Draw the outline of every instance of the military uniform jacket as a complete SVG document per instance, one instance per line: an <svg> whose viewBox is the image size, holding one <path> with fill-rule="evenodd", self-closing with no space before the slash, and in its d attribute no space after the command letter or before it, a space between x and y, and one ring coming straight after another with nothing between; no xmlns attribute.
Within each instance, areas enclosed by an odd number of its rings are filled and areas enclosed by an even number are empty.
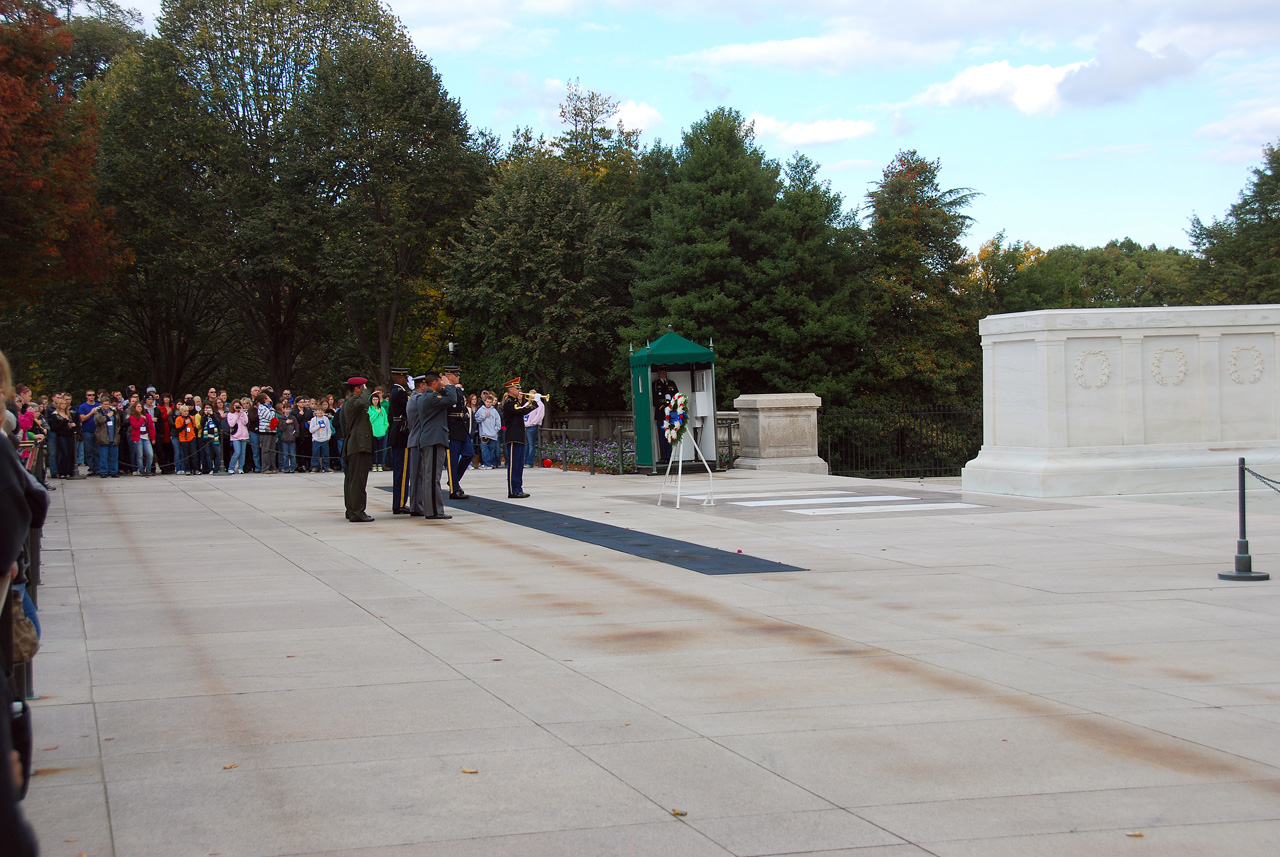
<svg viewBox="0 0 1280 857"><path fill-rule="evenodd" d="M361 453L373 453L373 433L368 411L370 405L372 393L368 390L362 395L348 395L341 408L340 417L343 440L343 456Z"/></svg>
<svg viewBox="0 0 1280 857"><path fill-rule="evenodd" d="M658 378L653 381L653 393L652 400L654 408L654 418L659 421L664 420L666 416L665 409L670 405L672 397L679 392L677 385L669 379L665 380Z"/></svg>
<svg viewBox="0 0 1280 857"><path fill-rule="evenodd" d="M515 443L526 444L526 435L524 421L524 415L536 409L536 403L531 400L525 400L522 404L517 402L514 397L504 397L501 408L504 433L503 444Z"/></svg>
<svg viewBox="0 0 1280 857"><path fill-rule="evenodd" d="M467 405L465 390L460 385L456 387L458 402L448 409L448 428L450 441L456 441L463 442L470 438L474 431L474 423L472 413Z"/></svg>
<svg viewBox="0 0 1280 857"><path fill-rule="evenodd" d="M447 384L438 391L429 390L421 396L418 405L422 418L418 447L428 447L434 445L447 445L449 441L449 433L447 421L447 412L456 405L461 396L456 387Z"/></svg>
<svg viewBox="0 0 1280 857"><path fill-rule="evenodd" d="M389 426L387 434L387 442L392 449L403 449L408 446L409 434L409 428L407 420L407 407L409 396L405 390L397 385L389 398Z"/></svg>
<svg viewBox="0 0 1280 857"><path fill-rule="evenodd" d="M414 391L408 398L406 406L407 448L417 448L421 446L421 433L423 425L423 413L421 407L425 394Z"/></svg>

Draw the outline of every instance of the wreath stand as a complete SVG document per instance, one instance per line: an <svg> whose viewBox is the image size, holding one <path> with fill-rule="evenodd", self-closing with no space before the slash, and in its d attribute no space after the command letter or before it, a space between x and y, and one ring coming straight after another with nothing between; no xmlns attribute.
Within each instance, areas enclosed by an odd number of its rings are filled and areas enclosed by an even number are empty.
<svg viewBox="0 0 1280 857"><path fill-rule="evenodd" d="M692 433L692 428L685 431L679 442L673 449L673 455L668 462L657 505L661 506L665 490L670 480L670 471L673 464L677 465L677 476L675 482L676 501L675 508L679 510L682 484L683 458L683 446ZM709 480L707 495L701 505L706 506L714 506L713 481L712 471L697 443L693 443L693 447L697 460L702 462L707 471Z"/></svg>

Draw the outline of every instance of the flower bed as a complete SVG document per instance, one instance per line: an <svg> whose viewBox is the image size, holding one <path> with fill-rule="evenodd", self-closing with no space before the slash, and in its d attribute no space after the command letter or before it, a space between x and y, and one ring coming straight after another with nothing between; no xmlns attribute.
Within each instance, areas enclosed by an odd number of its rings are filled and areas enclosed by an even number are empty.
<svg viewBox="0 0 1280 857"><path fill-rule="evenodd" d="M565 456L568 460L568 469L586 471L590 469L590 442L586 440L569 440L566 449L560 438L545 438L539 445L538 462L530 462L528 466L541 466L543 459L550 459L554 467L563 467ZM595 466L598 473L618 473L618 445L615 439L596 439L595 444ZM636 449L634 439L624 439L622 445L623 473L636 473ZM718 453L718 468L727 470L731 461L730 451L722 448ZM687 461L686 467L696 463ZM700 461L696 466L701 467Z"/></svg>
<svg viewBox="0 0 1280 857"><path fill-rule="evenodd" d="M586 440L571 440L566 444L558 438L548 438L539 445L539 459L551 459L554 466L562 467L566 458L570 468L589 470L591 463L591 443ZM594 458L597 472L617 473L619 468L619 451L617 441L613 439L597 439L594 444ZM636 473L636 453L634 440L623 440L621 453L623 473Z"/></svg>

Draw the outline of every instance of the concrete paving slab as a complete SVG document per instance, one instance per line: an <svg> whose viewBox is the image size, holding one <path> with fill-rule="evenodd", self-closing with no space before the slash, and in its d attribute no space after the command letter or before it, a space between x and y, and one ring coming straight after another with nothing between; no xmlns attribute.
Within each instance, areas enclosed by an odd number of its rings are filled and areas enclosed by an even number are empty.
<svg viewBox="0 0 1280 857"><path fill-rule="evenodd" d="M26 803L47 853L248 855L809 854L903 857L912 854L1111 854L1161 843L1160 854L1256 853L1280 836L1272 807L1280 790L1280 589L1216 580L1234 550L1235 514L1228 497L1102 498L1055 502L970 495L947 483L875 482L798 474L732 472L716 478L717 489L769 499L887 494L981 506L950 512L896 510L883 516L803 516L786 511L833 505L658 508L656 480L532 470L528 506L812 569L793 573L711 577L458 509L453 521L433 525L387 514L385 492L371 525L355 527L342 520L341 475L72 482L54 495L44 596L46 649L37 658L36 726L40 774ZM218 562L175 563L155 538L177 532L185 555L220 557ZM504 498L501 472L469 474L468 491ZM1280 565L1280 548L1260 528L1254 563ZM1259 502L1264 520L1280 521L1280 498ZM1127 826L1144 826L1146 839L1124 837Z"/></svg>
<svg viewBox="0 0 1280 857"><path fill-rule="evenodd" d="M518 835L483 837L432 843L428 842L395 846L324 852L327 857L560 857L571 854L592 855L596 857L631 857L644 854L690 857L728 857L732 853L715 844L692 827L673 819L667 822L600 828L590 828Z"/></svg>
<svg viewBox="0 0 1280 857"><path fill-rule="evenodd" d="M719 744L703 738L635 743L592 745L579 748L586 756L663 807L684 812L696 819L748 816L833 808L831 803Z"/></svg>
<svg viewBox="0 0 1280 857"><path fill-rule="evenodd" d="M768 813L748 817L720 818L689 817L689 824L738 855L745 857L862 848L871 846L907 844L881 828L845 810L818 810L792 813Z"/></svg>
<svg viewBox="0 0 1280 857"><path fill-rule="evenodd" d="M1280 837L1280 822L1260 821L1161 827L1148 830L1124 830L1054 834L929 844L929 851L939 857L1023 857L1031 852L1040 857L1079 857L1083 855L1099 855L1158 854L1162 857L1202 857L1207 854L1223 853L1224 848L1241 857L1265 857L1275 853L1275 843Z"/></svg>
<svg viewBox="0 0 1280 857"><path fill-rule="evenodd" d="M1210 791L1197 786L1171 786L1147 788L1107 789L913 804L909 806L867 807L857 810L861 816L927 847L933 843L968 839L989 841L994 838L1120 829L1150 832L1153 828L1182 825L1276 820L1280 815L1274 796L1280 791L1280 780L1249 783L1228 783Z"/></svg>

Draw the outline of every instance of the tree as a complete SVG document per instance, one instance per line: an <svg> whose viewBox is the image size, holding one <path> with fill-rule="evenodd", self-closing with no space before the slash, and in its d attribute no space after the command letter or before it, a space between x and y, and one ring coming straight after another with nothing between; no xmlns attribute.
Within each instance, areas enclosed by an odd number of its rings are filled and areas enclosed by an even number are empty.
<svg viewBox="0 0 1280 857"><path fill-rule="evenodd" d="M438 354L447 331L441 287L447 247L483 189L490 162L485 138L471 134L458 102L449 98L429 61L406 43L388 45L354 38L318 64L313 83L291 114L297 130L288 137L284 158L292 165L290 179L306 206L304 222L320 239L316 254L315 280L340 297L361 362L389 387L391 366L401 362L419 366L423 350Z"/></svg>
<svg viewBox="0 0 1280 857"><path fill-rule="evenodd" d="M1001 231L982 245L975 256L968 259L972 281L969 288L976 292L981 303L983 315L1019 312L1044 308L1044 304L1038 294L1027 291L1025 279L1017 275L1029 266L1037 264L1045 257L1045 252L1029 242L1017 241L1005 245L1005 233Z"/></svg>
<svg viewBox="0 0 1280 857"><path fill-rule="evenodd" d="M569 406L607 407L616 403L616 387L608 383L608 373L625 309L614 300L618 284L628 276L623 237L611 208L595 200L589 184L575 171L567 170L562 160L543 151L506 160L491 185L491 195L480 203L456 249L448 290L449 308L454 315L470 376L497 386L510 375L522 375Z"/></svg>
<svg viewBox="0 0 1280 857"><path fill-rule="evenodd" d="M655 204L639 276L632 288L634 322L622 330L623 339L639 345L665 332L668 326L698 342L715 341L718 391L725 402L748 390L757 391L762 359L773 359L766 369L780 368L787 357L785 344L768 342L786 323L775 320L779 314L794 318L785 294L780 294L775 256L780 242L778 200L783 188L779 166L755 144L753 129L737 111L720 107L692 125L675 154L675 174Z"/></svg>
<svg viewBox="0 0 1280 857"><path fill-rule="evenodd" d="M95 118L91 110L59 92L54 76L59 63L71 51L71 38L66 29L38 3L27 0L0 0L0 292L11 298L29 297L35 290L50 283L76 281L83 285L102 282L119 259L109 235L106 214L97 203L92 172L96 151Z"/></svg>
<svg viewBox="0 0 1280 857"><path fill-rule="evenodd" d="M559 118L567 129L553 141L554 147L569 168L576 171L594 187L600 198L621 206L630 195L636 178L640 159L639 131L626 129L620 119L611 127L608 123L617 113L619 101L592 90L584 90L576 79L569 84L566 99L559 107Z"/></svg>
<svg viewBox="0 0 1280 857"><path fill-rule="evenodd" d="M98 169L104 200L114 207L117 226L131 248L134 262L118 275L112 294L86 308L124 337L116 353L147 371L146 379L175 394L226 372L243 350L232 346L241 339L230 291L234 264L232 224L222 215L231 202L209 167L229 144L223 128L198 108L198 97L178 73L178 58L169 44L153 38L136 54L121 58L94 94L104 108L101 153Z"/></svg>
<svg viewBox="0 0 1280 857"><path fill-rule="evenodd" d="M867 296L873 340L874 384L867 390L880 399L942 404L971 401L980 392L980 346L977 328L979 305L969 286L970 265L960 241L971 220L962 213L975 195L970 189L943 189L939 182L940 165L911 150L900 152L884 171L880 183L868 195L870 222L867 237L870 246L872 270Z"/></svg>
<svg viewBox="0 0 1280 857"><path fill-rule="evenodd" d="M1194 274L1193 285L1196 303L1256 304L1280 302L1280 149L1268 144L1264 149L1262 166L1254 169L1246 187L1224 217L1205 224L1197 217L1193 218L1189 234L1199 261Z"/></svg>
<svg viewBox="0 0 1280 857"><path fill-rule="evenodd" d="M265 365L268 381L279 389L288 384L301 355L325 327L325 319L341 295L339 283L316 269L317 238L306 217L309 201L297 193L300 183L288 181L292 164L281 156L298 124L293 115L324 58L338 53L344 44L362 39L386 46L404 46L408 39L396 22L375 0L298 0L283 7L273 0L175 0L159 23L159 34L176 52L178 73L195 99L195 109L218 126L223 140L205 164L226 207L219 213L227 222L230 263L225 271L245 333L245 343Z"/></svg>
<svg viewBox="0 0 1280 857"><path fill-rule="evenodd" d="M59 64L57 75L59 85L64 93L77 94L87 83L101 78L116 59L141 47L145 39L142 15L135 9L123 7L111 0L87 0L84 4L90 14L80 15L71 14L76 3L68 1L66 27L73 38L72 48Z"/></svg>

